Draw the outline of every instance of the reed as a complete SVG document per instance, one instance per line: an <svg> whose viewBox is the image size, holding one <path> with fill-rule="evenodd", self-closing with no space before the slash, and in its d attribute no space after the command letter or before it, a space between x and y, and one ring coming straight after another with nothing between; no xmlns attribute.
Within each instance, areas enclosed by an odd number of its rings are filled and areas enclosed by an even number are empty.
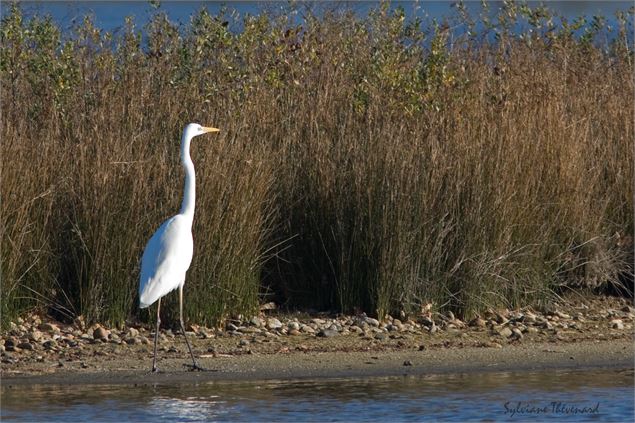
<svg viewBox="0 0 635 423"><path fill-rule="evenodd" d="M632 271L632 248L623 248L633 229L633 93L632 12L618 17L619 26L610 30L599 20L556 25L550 12L508 2L495 18L470 16L460 7L456 17L468 31L453 33L447 25L422 25L383 5L364 18L347 11L306 15L297 23L290 14L243 17L227 13L213 16L202 10L181 30L160 12L141 30L129 18L118 36L96 28L88 18L67 35L49 18L24 18L16 5L2 22L0 54L2 164L1 201L2 321L37 307L67 319L78 315L119 325L131 318L141 318L136 302L139 261L145 243L160 222L178 210L183 187L178 145L181 128L190 121L221 127L221 136L192 144L198 184L194 260L186 281L186 314L197 323L215 324L233 315L256 313L259 301L273 299L285 306L383 314L412 314L427 304L468 316L488 308L540 303L569 286L617 283L620 274ZM174 302L168 301L167 313L175 313ZM512 31L519 22L527 29Z"/></svg>

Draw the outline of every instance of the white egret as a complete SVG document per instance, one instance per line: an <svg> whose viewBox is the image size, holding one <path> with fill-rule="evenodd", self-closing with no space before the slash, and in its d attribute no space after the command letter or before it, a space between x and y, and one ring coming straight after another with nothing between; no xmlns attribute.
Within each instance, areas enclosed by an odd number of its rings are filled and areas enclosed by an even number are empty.
<svg viewBox="0 0 635 423"><path fill-rule="evenodd" d="M181 158L185 173L184 196L179 214L165 221L148 241L142 257L139 292L140 307L145 309L157 301L157 318L154 342L154 354L152 371L156 373L157 342L160 324L160 310L161 298L178 287L179 290L179 301L180 325L193 362L191 370L203 370L197 363L186 335L183 318L183 289L186 273L190 266L193 254L193 246L192 227L195 205L195 168L190 156L190 142L196 136L211 132L219 132L218 128L204 127L198 124L191 123L186 126L183 132L181 143Z"/></svg>

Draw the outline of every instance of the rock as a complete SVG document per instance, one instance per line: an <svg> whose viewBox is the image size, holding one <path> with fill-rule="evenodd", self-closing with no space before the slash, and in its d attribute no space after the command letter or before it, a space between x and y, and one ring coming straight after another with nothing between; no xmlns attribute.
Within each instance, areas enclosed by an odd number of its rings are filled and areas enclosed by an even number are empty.
<svg viewBox="0 0 635 423"><path fill-rule="evenodd" d="M366 323L372 326L377 327L379 326L379 321L376 319L370 317L366 317L365 320Z"/></svg>
<svg viewBox="0 0 635 423"><path fill-rule="evenodd" d="M627 313L631 313L633 310L632 306L626 305L621 308L621 310L622 312Z"/></svg>
<svg viewBox="0 0 635 423"><path fill-rule="evenodd" d="M483 319L481 317L477 317L473 319L467 324L471 327L485 328L487 322Z"/></svg>
<svg viewBox="0 0 635 423"><path fill-rule="evenodd" d="M333 337L338 335L338 332L334 330L328 329L322 329L324 330L320 330L317 334L318 337Z"/></svg>
<svg viewBox="0 0 635 423"><path fill-rule="evenodd" d="M411 366L413 365L411 360L405 360L403 364L403 366Z"/></svg>
<svg viewBox="0 0 635 423"><path fill-rule="evenodd" d="M434 321L430 318L426 316L423 316L419 318L418 322L423 325L427 327L431 327L435 325Z"/></svg>
<svg viewBox="0 0 635 423"><path fill-rule="evenodd" d="M553 329L553 324L548 321L545 321L541 323L540 324L539 326L543 329L545 329L549 330Z"/></svg>
<svg viewBox="0 0 635 423"><path fill-rule="evenodd" d="M276 318L269 318L267 321L267 328L271 330L276 330L282 328L282 323Z"/></svg>
<svg viewBox="0 0 635 423"><path fill-rule="evenodd" d="M249 341L245 339L241 339L239 342L239 345L240 347L247 346L251 343Z"/></svg>
<svg viewBox="0 0 635 423"><path fill-rule="evenodd" d="M565 313L558 311L557 312L556 310L555 315L562 319L571 319L571 316Z"/></svg>
<svg viewBox="0 0 635 423"><path fill-rule="evenodd" d="M513 328L512 331L512 335L514 338L519 340L523 338L523 336L522 331L518 328Z"/></svg>
<svg viewBox="0 0 635 423"><path fill-rule="evenodd" d="M276 304L274 302L270 302L260 306L260 310L262 311L267 310L273 310L277 308Z"/></svg>
<svg viewBox="0 0 635 423"><path fill-rule="evenodd" d="M419 345L418 350L418 351L422 351L426 350L426 349L425 345Z"/></svg>
<svg viewBox="0 0 635 423"><path fill-rule="evenodd" d="M294 321L290 321L288 324L289 331L290 330L296 330L296 331L300 329L300 325L299 323Z"/></svg>
<svg viewBox="0 0 635 423"><path fill-rule="evenodd" d="M34 350L34 345L29 342L22 342L18 344L17 347L23 350L30 350L30 351Z"/></svg>
<svg viewBox="0 0 635 423"><path fill-rule="evenodd" d="M60 331L59 327L51 323L41 323L38 328L42 331L52 333L59 333Z"/></svg>
<svg viewBox="0 0 635 423"><path fill-rule="evenodd" d="M236 325L230 322L229 321L226 325L226 330L229 331L235 331L239 328Z"/></svg>
<svg viewBox="0 0 635 423"><path fill-rule="evenodd" d="M379 333L375 334L374 338L381 341L386 340L388 338L387 334L383 333Z"/></svg>
<svg viewBox="0 0 635 423"><path fill-rule="evenodd" d="M262 321L259 317L255 316L250 319L249 324L258 328L262 327L263 326L263 322Z"/></svg>
<svg viewBox="0 0 635 423"><path fill-rule="evenodd" d="M537 316L531 312L526 312L523 316L523 322L530 323L535 323L537 320Z"/></svg>
<svg viewBox="0 0 635 423"><path fill-rule="evenodd" d="M140 343L146 345L150 344L150 340L146 337L144 336L140 336L135 338L136 340L137 338L142 342Z"/></svg>
<svg viewBox="0 0 635 423"><path fill-rule="evenodd" d="M102 327L97 327L93 332L93 339L98 340L107 340L109 335L109 331L108 331Z"/></svg>
<svg viewBox="0 0 635 423"><path fill-rule="evenodd" d="M133 337L139 336L139 332L136 328L132 328L132 327L128 329L127 334L128 336Z"/></svg>
<svg viewBox="0 0 635 423"><path fill-rule="evenodd" d="M307 333L314 334L315 332L315 331L311 326L304 324L301 327L301 331Z"/></svg>
<svg viewBox="0 0 635 423"><path fill-rule="evenodd" d="M81 340L87 341L95 339L93 338L95 337L87 333L83 333L79 338Z"/></svg>
<svg viewBox="0 0 635 423"><path fill-rule="evenodd" d="M509 338L513 333L511 329L508 327L506 326L504 327L498 331L498 334L503 337L505 338Z"/></svg>
<svg viewBox="0 0 635 423"><path fill-rule="evenodd" d="M624 329L624 325L621 319L615 319L610 322L612 330L613 329L622 330Z"/></svg>
<svg viewBox="0 0 635 423"><path fill-rule="evenodd" d="M42 339L43 335L42 332L41 332L37 330L33 330L29 335L29 338L31 341L38 342Z"/></svg>
<svg viewBox="0 0 635 423"><path fill-rule="evenodd" d="M4 342L4 344L5 348L9 348L16 347L18 343L17 339L13 337L8 337Z"/></svg>
<svg viewBox="0 0 635 423"><path fill-rule="evenodd" d="M293 336L297 336L302 334L301 333L299 330L295 329L291 329L289 332L289 335Z"/></svg>

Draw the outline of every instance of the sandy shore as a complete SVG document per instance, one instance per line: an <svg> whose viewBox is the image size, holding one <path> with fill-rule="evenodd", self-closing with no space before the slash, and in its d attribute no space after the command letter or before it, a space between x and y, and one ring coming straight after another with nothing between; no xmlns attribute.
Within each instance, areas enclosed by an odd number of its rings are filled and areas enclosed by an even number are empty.
<svg viewBox="0 0 635 423"><path fill-rule="evenodd" d="M420 351L292 353L282 354L229 356L201 358L201 364L210 371L194 372L186 370L183 365L188 360L169 358L161 361L161 371L154 374L148 371L150 362L125 360L109 362L97 372L68 369L62 372L33 374L4 374L2 380L3 387L33 384L142 384L169 383L197 383L209 381L232 381L337 377L360 377L508 371L512 372L544 370L583 370L595 368L632 369L635 349L633 341L587 342L559 345L547 343L510 346L506 348L475 348L424 350Z"/></svg>
<svg viewBox="0 0 635 423"><path fill-rule="evenodd" d="M588 298L556 305L546 312L530 309L493 311L469 322L463 322L451 315L425 314L406 320L392 319L381 322L365 316L310 316L298 314L263 314L258 318L229 322L221 329L190 326L188 335L200 364L210 371L192 373L183 365L191 362L181 334L162 329L159 339L159 373L152 375L152 328L145 326L109 329L99 325L84 327L78 323L64 325L33 316L11 325L12 329L0 336L0 374L2 386L51 383L68 384L113 384L196 383L206 381L218 381L339 377L357 377L501 371L527 371L551 369L632 368L635 355L633 328L635 311L628 300L616 298Z"/></svg>

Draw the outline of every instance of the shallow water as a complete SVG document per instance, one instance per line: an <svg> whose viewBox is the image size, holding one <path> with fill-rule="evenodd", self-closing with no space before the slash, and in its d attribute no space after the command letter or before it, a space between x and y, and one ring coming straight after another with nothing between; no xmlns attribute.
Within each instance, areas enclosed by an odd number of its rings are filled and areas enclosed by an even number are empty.
<svg viewBox="0 0 635 423"><path fill-rule="evenodd" d="M219 382L194 385L108 385L57 385L2 388L1 417L3 421L156 421L160 419L175 421L455 421L634 421L633 371L595 370L574 372L498 373L357 379L327 379L238 383Z"/></svg>

